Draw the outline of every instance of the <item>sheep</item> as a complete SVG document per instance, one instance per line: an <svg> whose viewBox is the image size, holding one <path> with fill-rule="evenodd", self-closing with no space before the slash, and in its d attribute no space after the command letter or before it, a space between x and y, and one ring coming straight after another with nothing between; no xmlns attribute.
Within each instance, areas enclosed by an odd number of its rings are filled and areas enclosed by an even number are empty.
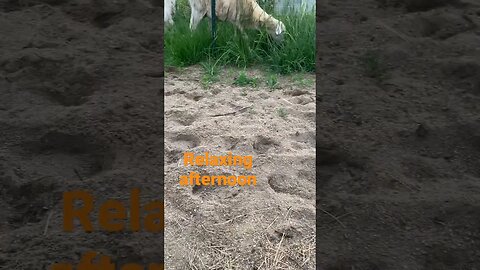
<svg viewBox="0 0 480 270"><path fill-rule="evenodd" d="M172 25L173 23L173 18L175 11L175 0L165 0L164 9L164 24L167 25Z"/></svg>
<svg viewBox="0 0 480 270"><path fill-rule="evenodd" d="M272 16L266 13L258 4L255 0L216 0L216 15L219 20L224 21L230 21L245 35L244 27L249 28L258 29L265 27L269 35L276 40L279 41L283 40L283 36L286 29L284 23L276 19ZM206 16L211 17L211 0L189 0L191 9L190 28L192 31L196 29L201 20Z"/></svg>

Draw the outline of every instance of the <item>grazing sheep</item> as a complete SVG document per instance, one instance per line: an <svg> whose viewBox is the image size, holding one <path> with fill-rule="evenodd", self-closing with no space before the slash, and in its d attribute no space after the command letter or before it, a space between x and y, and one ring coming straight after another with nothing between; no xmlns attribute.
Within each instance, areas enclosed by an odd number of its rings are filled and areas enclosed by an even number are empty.
<svg viewBox="0 0 480 270"><path fill-rule="evenodd" d="M165 25L172 25L173 23L173 16L175 12L175 0L165 0L164 9L164 21Z"/></svg>
<svg viewBox="0 0 480 270"><path fill-rule="evenodd" d="M270 36L276 40L282 41L285 30L285 25L280 21L265 12L258 4L255 0L216 0L216 15L218 20L225 21L229 21L236 25L239 30L244 34L244 27L256 29L265 28ZM202 19L206 16L211 17L211 0L189 0L191 10L190 29L195 30Z"/></svg>

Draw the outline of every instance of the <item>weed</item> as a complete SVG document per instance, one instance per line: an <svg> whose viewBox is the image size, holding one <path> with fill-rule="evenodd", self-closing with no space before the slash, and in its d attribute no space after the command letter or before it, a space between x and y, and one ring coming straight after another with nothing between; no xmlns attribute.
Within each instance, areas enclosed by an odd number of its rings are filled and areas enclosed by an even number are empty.
<svg viewBox="0 0 480 270"><path fill-rule="evenodd" d="M282 107L278 109L277 112L280 117L285 119L288 115L288 113L286 109Z"/></svg>
<svg viewBox="0 0 480 270"><path fill-rule="evenodd" d="M278 78L276 74L270 74L267 78L266 83L268 87L269 87L271 91L275 90L278 84Z"/></svg>
<svg viewBox="0 0 480 270"><path fill-rule="evenodd" d="M236 79L235 77L234 84L235 85L243 87L247 86L256 87L258 84L258 78L253 77L249 77L243 70Z"/></svg>
<svg viewBox="0 0 480 270"><path fill-rule="evenodd" d="M200 63L203 69L204 73L203 77L202 78L202 83L204 87L208 88L210 85L218 80L219 67L214 64L211 63L213 62L203 62L201 63Z"/></svg>
<svg viewBox="0 0 480 270"><path fill-rule="evenodd" d="M313 80L310 78L304 78L306 77L302 74L297 74L293 77L293 81L296 86L301 87L306 87L311 85L314 84L314 80Z"/></svg>
<svg viewBox="0 0 480 270"><path fill-rule="evenodd" d="M218 81L218 75L220 71L220 67L223 55L214 61L211 57L207 60L209 61L201 62L200 64L204 70L204 74L202 78L202 83L205 88L207 88L213 83L217 81Z"/></svg>

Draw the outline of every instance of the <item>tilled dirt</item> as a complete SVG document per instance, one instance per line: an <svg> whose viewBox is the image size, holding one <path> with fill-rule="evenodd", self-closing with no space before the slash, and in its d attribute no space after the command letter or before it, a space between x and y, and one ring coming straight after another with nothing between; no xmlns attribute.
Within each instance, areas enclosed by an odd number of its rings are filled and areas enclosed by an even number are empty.
<svg viewBox="0 0 480 270"><path fill-rule="evenodd" d="M315 269L315 263L315 92L315 74L298 74L278 77L278 85L268 88L265 82L266 72L251 68L245 71L249 78L256 78L257 84L240 86L233 83L243 70L226 67L219 74L219 80L206 87L202 82L204 72L199 66L170 71L165 75L165 162L166 166L165 189L165 263L168 269ZM257 185L213 186L180 186L179 181L181 175L189 175L190 171L205 175L255 175ZM184 166L184 152L192 152L199 156L205 153L218 156L252 156L252 169L239 166Z"/></svg>
<svg viewBox="0 0 480 270"><path fill-rule="evenodd" d="M480 4L476 1L393 1L385 0L335 1L331 0L319 2L317 17L317 52L319 64L317 83L317 269L335 270L342 269L480 269L480 41Z"/></svg>
<svg viewBox="0 0 480 270"><path fill-rule="evenodd" d="M480 118L479 4L475 1L423 0L419 1L395 0L331 0L318 3L317 42L319 66L317 81L317 269L480 269ZM162 11L160 7L147 7L145 2L125 1L68 1L26 0L0 2L0 255L0 269L44 269L55 261L78 262L80 255L89 249L106 253L118 262L155 262L163 260L162 234L146 234L68 233L62 232L61 193L76 188L91 190L101 202L109 198L123 198L127 206L130 187L141 187L145 201L162 195L162 115L161 106L163 75L160 39L162 35Z"/></svg>
<svg viewBox="0 0 480 270"><path fill-rule="evenodd" d="M101 1L77 0L67 1L25 0L25 1L0 1L0 225L0 269L45 269L58 260L76 264L85 251L92 250L111 256L119 265L130 262L137 263L163 262L163 234L143 232L133 234L128 231L119 233L95 232L88 234L79 229L72 233L62 232L62 193L75 189L87 190L95 196L95 212L92 216L94 227L99 228L97 216L99 204L109 199L120 199L128 210L130 189L140 187L143 204L163 198L163 171L162 100L163 74L161 50L162 26L162 8L144 1Z"/></svg>

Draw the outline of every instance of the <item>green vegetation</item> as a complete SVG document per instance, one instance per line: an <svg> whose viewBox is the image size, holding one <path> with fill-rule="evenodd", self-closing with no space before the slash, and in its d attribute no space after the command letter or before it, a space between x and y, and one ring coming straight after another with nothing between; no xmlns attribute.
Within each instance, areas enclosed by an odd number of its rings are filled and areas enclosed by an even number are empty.
<svg viewBox="0 0 480 270"><path fill-rule="evenodd" d="M218 75L220 71L220 68L219 63L221 59L213 60L210 57L208 60L200 63L203 69L204 73L202 80L202 85L206 88L207 88L213 83L217 81L218 81Z"/></svg>
<svg viewBox="0 0 480 270"><path fill-rule="evenodd" d="M283 43L277 43L269 37L266 31L248 30L246 40L235 28L230 22L218 22L216 48L215 52L211 52L211 41L210 22L207 17L202 21L196 30L192 32L189 28L190 8L187 0L178 0L176 13L174 17L174 25L165 29L165 60L166 66L188 66L207 62L207 66L214 64L215 67L229 65L244 68L252 66L263 66L273 72L281 74L289 74L295 72L315 72L315 12L305 13L293 13L287 16L273 14L278 19L286 25L286 31ZM272 13L272 0L257 1L267 12Z"/></svg>
<svg viewBox="0 0 480 270"><path fill-rule="evenodd" d="M286 109L282 107L278 109L277 112L280 117L285 119L288 115L288 113Z"/></svg>
<svg viewBox="0 0 480 270"><path fill-rule="evenodd" d="M270 89L270 91L272 91L276 89L278 85L278 77L274 74L270 74L266 79L266 83L267 85Z"/></svg>
<svg viewBox="0 0 480 270"><path fill-rule="evenodd" d="M247 86L256 87L258 84L258 78L253 77L249 77L243 70L236 79L235 77L234 84L235 85L244 87Z"/></svg>

